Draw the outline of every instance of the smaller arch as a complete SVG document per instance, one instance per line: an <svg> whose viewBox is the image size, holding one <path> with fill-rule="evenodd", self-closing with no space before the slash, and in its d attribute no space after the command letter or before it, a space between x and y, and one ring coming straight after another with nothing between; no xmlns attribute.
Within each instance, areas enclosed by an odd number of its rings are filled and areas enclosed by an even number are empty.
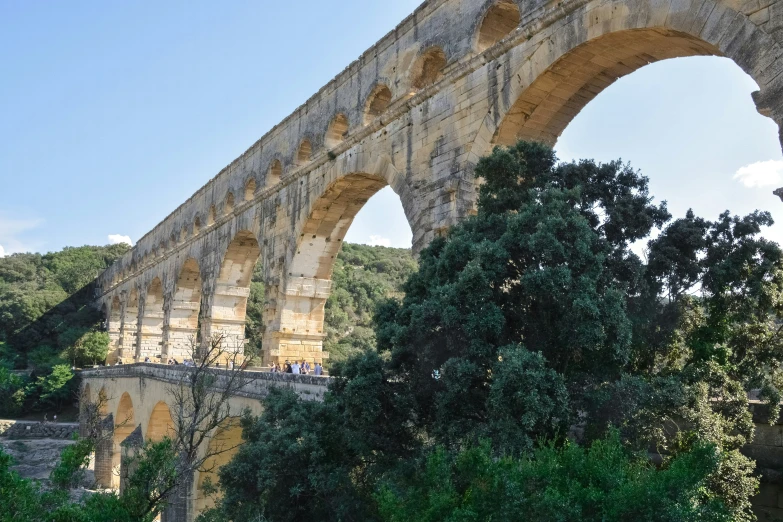
<svg viewBox="0 0 783 522"><path fill-rule="evenodd" d="M256 187L256 183L255 179L251 177L246 183L245 186L244 200L249 201L253 199L255 195Z"/></svg>
<svg viewBox="0 0 783 522"><path fill-rule="evenodd" d="M325 144L327 148L332 148L340 144L345 138L349 129L349 122L347 116L342 113L338 113L330 124L325 137Z"/></svg>
<svg viewBox="0 0 783 522"><path fill-rule="evenodd" d="M200 216L196 216L194 220L193 227L193 235L195 236L199 234L201 229L201 220Z"/></svg>
<svg viewBox="0 0 783 522"><path fill-rule="evenodd" d="M207 225L208 227L214 225L216 218L216 209L215 205L211 205L208 214L207 221Z"/></svg>
<svg viewBox="0 0 783 522"><path fill-rule="evenodd" d="M271 164L267 176L266 183L266 187L270 187L280 182L282 175L282 166L281 162L276 158Z"/></svg>
<svg viewBox="0 0 783 522"><path fill-rule="evenodd" d="M234 211L233 210L234 206L234 196L232 192L229 192L225 200L224 206L224 210L223 215L227 215Z"/></svg>
<svg viewBox="0 0 783 522"><path fill-rule="evenodd" d="M443 75L443 70L447 62L445 53L440 47L432 47L420 55L412 67L410 76L412 79L411 86L416 91L423 89L437 82Z"/></svg>
<svg viewBox="0 0 783 522"><path fill-rule="evenodd" d="M179 238L179 242L181 243L186 241L188 236L187 228L183 226L180 231Z"/></svg>
<svg viewBox="0 0 783 522"><path fill-rule="evenodd" d="M478 31L477 38L477 49L479 53L483 52L496 44L516 29L521 21L521 14L517 5L513 0L499 0L492 5L484 17Z"/></svg>
<svg viewBox="0 0 783 522"><path fill-rule="evenodd" d="M161 440L166 436L173 437L175 429L170 410L167 404L163 401L159 401L152 410L146 429L145 439L150 441L157 442Z"/></svg>
<svg viewBox="0 0 783 522"><path fill-rule="evenodd" d="M196 507L196 512L201 512L214 506L215 498L206 496L203 490L205 485L208 481L215 485L219 478L218 473L220 468L229 462L238 451L240 446L243 442L242 431L239 418L233 417L227 419L216 429L207 446L207 452L209 456L205 462L203 468L199 470L195 501Z"/></svg>
<svg viewBox="0 0 783 522"><path fill-rule="evenodd" d="M392 96L391 90L385 84L378 84L373 90L368 97L365 109L364 123L366 125L370 123L376 118L380 116L388 107L391 102Z"/></svg>
<svg viewBox="0 0 783 522"><path fill-rule="evenodd" d="M296 166L301 166L305 165L311 161L312 153L312 145L309 139L304 139L301 144L297 152L296 161Z"/></svg>
<svg viewBox="0 0 783 522"><path fill-rule="evenodd" d="M121 443L132 433L135 428L135 419L133 403L129 394L125 391L120 399L118 408L114 419L115 423L114 430L112 460L112 473L111 482L113 488L119 489L119 484L121 460Z"/></svg>

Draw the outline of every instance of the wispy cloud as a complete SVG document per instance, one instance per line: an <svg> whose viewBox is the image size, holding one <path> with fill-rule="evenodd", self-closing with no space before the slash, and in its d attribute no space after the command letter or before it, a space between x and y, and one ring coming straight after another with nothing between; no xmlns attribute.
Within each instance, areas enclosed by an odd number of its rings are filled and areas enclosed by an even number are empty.
<svg viewBox="0 0 783 522"><path fill-rule="evenodd" d="M391 247L391 239L377 235L371 235L369 245L372 246L378 246Z"/></svg>
<svg viewBox="0 0 783 522"><path fill-rule="evenodd" d="M769 160L753 163L739 168L733 177L747 187L751 188L783 185L783 160Z"/></svg>
<svg viewBox="0 0 783 522"><path fill-rule="evenodd" d="M113 234L109 234L108 237L110 244L119 244L124 243L133 246L133 243L128 235Z"/></svg>
<svg viewBox="0 0 783 522"><path fill-rule="evenodd" d="M36 251L36 245L27 241L20 237L26 233L41 226L45 222L41 219L32 219L9 218L0 214L0 246L0 257L14 253Z"/></svg>

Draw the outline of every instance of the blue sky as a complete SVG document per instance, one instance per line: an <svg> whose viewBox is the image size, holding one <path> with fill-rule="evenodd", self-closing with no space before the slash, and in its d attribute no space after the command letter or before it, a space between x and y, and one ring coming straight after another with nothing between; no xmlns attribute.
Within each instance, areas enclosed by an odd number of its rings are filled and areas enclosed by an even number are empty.
<svg viewBox="0 0 783 522"><path fill-rule="evenodd" d="M0 0L0 255L20 251L53 251L69 245L105 244L121 235L136 240L417 7L419 0L397 0L393 2L307 1L292 3L249 1L28 2ZM653 195L667 200L674 215L682 215L690 207L709 219L726 209L742 214L762 207L781 221L766 235L783 241L783 204L770 192L783 184L783 162L774 122L757 114L749 94L758 87L731 61L719 58L687 58L649 65L603 91L567 128L556 149L562 159L589 157L604 161L621 157L650 177ZM348 241L409 247L411 234L396 196L387 188L371 200L357 218L347 237Z"/></svg>

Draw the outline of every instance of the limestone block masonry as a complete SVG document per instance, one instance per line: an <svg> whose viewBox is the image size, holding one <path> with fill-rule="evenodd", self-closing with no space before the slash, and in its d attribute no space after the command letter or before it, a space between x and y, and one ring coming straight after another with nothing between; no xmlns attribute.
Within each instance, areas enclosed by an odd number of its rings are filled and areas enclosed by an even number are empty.
<svg viewBox="0 0 783 522"><path fill-rule="evenodd" d="M78 424L74 423L35 422L30 421L0 420L0 437L11 439L43 438L50 439L70 439L78 430Z"/></svg>
<svg viewBox="0 0 783 522"><path fill-rule="evenodd" d="M324 312L334 261L353 218L371 196L388 184L400 198L413 234L414 252L475 210L475 163L496 145L510 144L521 138L553 143L576 114L614 80L658 60L706 54L729 57L756 81L760 88L752 97L759 111L780 125L783 120L783 0L429 0L176 209L100 277L96 303L104 308L113 344L112 359L137 360L144 357L181 358L190 344L222 331L232 347L241 351L250 278L256 263L261 263L266 291L263 346L265 363L294 359L323 360Z"/></svg>
<svg viewBox="0 0 783 522"><path fill-rule="evenodd" d="M99 487L121 489L122 478L132 474L131 463L121 457L130 455L146 440L157 441L168 435L172 437L175 426L171 409L177 407L172 398L171 389L185 380L192 368L141 363L81 371L82 387L80 394L80 406L99 404L100 408L102 437L95 450L95 479ZM213 505L214 499L205 494L202 487L208 479L216 483L218 469L231 459L242 440L238 418L246 409L255 415L261 414L261 401L273 387L290 389L305 400L322 401L327 388L329 377L262 372L242 371L242 381L246 384L228 399L229 415L234 422L216 429L199 449L203 456L214 443L220 450L205 466L205 471L196 472L193 477L188 477L163 514L162 521L193 521L197 514ZM225 389L225 381L232 375L227 369L209 369L215 377L215 390ZM69 426L72 432L77 426Z"/></svg>

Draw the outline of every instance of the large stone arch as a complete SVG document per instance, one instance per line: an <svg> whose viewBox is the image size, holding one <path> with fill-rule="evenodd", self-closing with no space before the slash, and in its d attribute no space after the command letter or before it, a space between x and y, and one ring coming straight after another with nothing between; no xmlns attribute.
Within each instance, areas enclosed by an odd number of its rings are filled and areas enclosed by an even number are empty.
<svg viewBox="0 0 783 522"><path fill-rule="evenodd" d="M124 363L135 359L136 355L138 330L139 306L139 294L137 288L133 288L125 296L122 312L122 318L120 336L120 347L119 354L120 360Z"/></svg>
<svg viewBox="0 0 783 522"><path fill-rule="evenodd" d="M400 198L411 229L415 230L417 215L415 202L404 176L397 171L386 156L374 157L367 153L355 153L351 158L332 167L317 181L319 185L314 192L320 195L307 203L298 216L294 240L290 244L273 307L267 309L267 327L263 341L265 362L282 362L295 359L321 362L329 356L322 351L324 332L324 307L331 291L331 277L334 264L345 236L355 217L371 197L388 185ZM268 288L268 294L276 289Z"/></svg>
<svg viewBox="0 0 783 522"><path fill-rule="evenodd" d="M220 262L220 268L202 322L202 343L207 343L217 335L223 338L223 350L229 353L242 353L244 344L246 308L253 272L261 254L260 246L255 234L251 230L243 229L234 234Z"/></svg>
<svg viewBox="0 0 783 522"><path fill-rule="evenodd" d="M473 161L486 154L497 144L508 145L519 139L528 139L553 144L568 124L588 102L617 79L653 62L678 57L712 55L729 57L758 83L760 91L753 96L760 113L773 118L779 126L783 120L783 78L778 74L783 68L783 50L773 38L727 2L695 2L658 3L651 0L616 0L609 2L590 2L571 15L560 20L527 41L517 38L507 55L511 70L505 74L495 106L490 108L479 129L471 151Z"/></svg>
<svg viewBox="0 0 783 522"><path fill-rule="evenodd" d="M197 345L202 288L202 280L199 263L194 257L189 257L182 265L178 272L168 315L167 325L165 325L163 363L172 358L181 361L189 358Z"/></svg>

